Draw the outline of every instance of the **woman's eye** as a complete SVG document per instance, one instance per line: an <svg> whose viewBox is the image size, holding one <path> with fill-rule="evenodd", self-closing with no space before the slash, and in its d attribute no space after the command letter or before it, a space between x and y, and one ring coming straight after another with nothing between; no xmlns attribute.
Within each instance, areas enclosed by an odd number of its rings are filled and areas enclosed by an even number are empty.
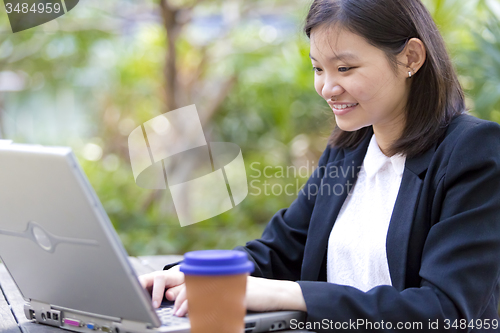
<svg viewBox="0 0 500 333"><path fill-rule="evenodd" d="M340 72L346 72L352 68L350 67L339 67L338 70Z"/></svg>

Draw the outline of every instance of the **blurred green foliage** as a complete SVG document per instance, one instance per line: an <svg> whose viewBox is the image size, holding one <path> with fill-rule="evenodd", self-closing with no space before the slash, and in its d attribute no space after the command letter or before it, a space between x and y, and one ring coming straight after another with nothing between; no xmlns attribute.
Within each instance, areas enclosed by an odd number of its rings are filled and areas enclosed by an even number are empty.
<svg viewBox="0 0 500 333"><path fill-rule="evenodd" d="M310 1L205 1L193 7L191 14L196 19L182 28L176 44L177 68L182 78L201 67L199 75L205 80L235 75L236 81L204 128L209 141L235 142L242 148L250 187L248 197L234 209L208 220L181 229L169 191L153 191L140 188L134 182L128 155L127 138L133 129L148 120L167 111L163 90L167 32L163 27L158 1L88 0L82 2L67 15L39 27L15 34L11 33L5 13L0 15L0 73L13 73L19 82L17 89L0 82L0 131L5 138L21 142L72 146L130 255L145 255L179 253L194 249L231 248L259 236L273 214L291 203L321 154L333 124L328 106L315 94L307 40L300 31ZM433 15L446 41L468 96L467 104L476 116L500 122L500 9L496 1L425 0L426 5ZM225 30L219 19L239 22L233 28ZM193 6L194 2L171 1L178 6ZM208 66L198 66L208 54L212 60ZM205 89L195 85L190 94L195 95ZM299 176L292 173L291 165L301 171ZM287 184L288 194L281 191ZM200 112L204 105L197 105Z"/></svg>

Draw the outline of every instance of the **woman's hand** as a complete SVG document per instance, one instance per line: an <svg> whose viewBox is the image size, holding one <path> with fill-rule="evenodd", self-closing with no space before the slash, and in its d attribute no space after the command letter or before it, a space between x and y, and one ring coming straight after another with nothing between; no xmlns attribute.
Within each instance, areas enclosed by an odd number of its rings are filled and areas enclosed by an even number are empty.
<svg viewBox="0 0 500 333"><path fill-rule="evenodd" d="M297 310L303 311L307 311L305 303L300 286L295 282L251 277L247 277L246 303L247 309L253 311ZM152 295L153 305L156 309L161 303L164 291L167 299L175 302L173 311L175 315L180 317L185 316L188 311L188 305L185 285L184 282L184 274L180 272L178 266L166 271L159 271L140 276L139 279L144 288L150 290L152 287Z"/></svg>
<svg viewBox="0 0 500 333"><path fill-rule="evenodd" d="M248 277L247 281L246 302L248 310L257 311L293 310L307 311L305 301L299 284L295 282L291 281L276 280L253 277Z"/></svg>
<svg viewBox="0 0 500 333"><path fill-rule="evenodd" d="M164 295L170 301L176 300L179 294L184 287L184 274L178 270L181 266L177 265L166 271L157 271L139 276L139 280L143 288L151 292L152 298L152 303L154 308L158 308L161 304Z"/></svg>

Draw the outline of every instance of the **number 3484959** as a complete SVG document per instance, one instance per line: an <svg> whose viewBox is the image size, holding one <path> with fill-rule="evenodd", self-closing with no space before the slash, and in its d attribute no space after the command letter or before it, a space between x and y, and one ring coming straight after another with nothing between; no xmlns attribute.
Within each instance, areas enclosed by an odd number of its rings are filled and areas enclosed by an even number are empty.
<svg viewBox="0 0 500 333"><path fill-rule="evenodd" d="M18 13L22 13L27 14L29 13L34 14L38 13L40 14L45 13L49 14L50 13L58 13L62 10L60 3L56 2L57 3L33 3L30 7L30 4L26 3L21 3L13 4L6 1L5 3L6 9L9 14L13 12Z"/></svg>

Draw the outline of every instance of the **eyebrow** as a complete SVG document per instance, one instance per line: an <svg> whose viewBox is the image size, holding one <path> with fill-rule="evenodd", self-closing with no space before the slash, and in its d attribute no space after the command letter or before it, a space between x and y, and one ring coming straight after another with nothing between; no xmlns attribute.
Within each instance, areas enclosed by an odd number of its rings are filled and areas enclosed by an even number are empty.
<svg viewBox="0 0 500 333"><path fill-rule="evenodd" d="M333 62L337 60L345 60L349 59L353 60L357 60L359 59L355 54L348 52L345 52L338 54L330 58L329 59L330 62ZM310 53L309 56L312 60L317 61Z"/></svg>

